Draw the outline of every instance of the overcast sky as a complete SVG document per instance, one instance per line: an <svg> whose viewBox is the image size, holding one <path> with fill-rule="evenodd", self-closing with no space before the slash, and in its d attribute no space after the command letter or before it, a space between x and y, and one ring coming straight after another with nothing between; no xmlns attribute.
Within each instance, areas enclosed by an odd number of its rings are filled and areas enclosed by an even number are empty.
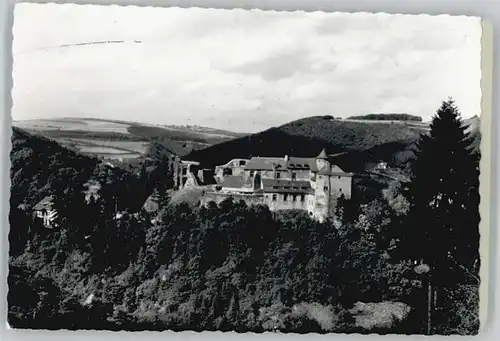
<svg viewBox="0 0 500 341"><path fill-rule="evenodd" d="M15 9L14 30L14 61L13 120L59 117L96 117L127 120L158 124L194 124L233 130L252 132L279 125L298 118L326 114L343 117L375 112L406 112L430 119L443 100L453 96L465 118L480 113L481 90L480 47L481 26L478 18L388 15L257 11L43 4L18 4ZM120 43L73 45L82 43L124 40Z"/></svg>

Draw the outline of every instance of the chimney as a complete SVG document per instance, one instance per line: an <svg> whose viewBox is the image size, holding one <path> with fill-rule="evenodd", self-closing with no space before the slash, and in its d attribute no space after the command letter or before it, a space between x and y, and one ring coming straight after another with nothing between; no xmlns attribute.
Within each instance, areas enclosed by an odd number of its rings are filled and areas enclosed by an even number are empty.
<svg viewBox="0 0 500 341"><path fill-rule="evenodd" d="M289 161L289 159L288 155L285 155L284 157L284 161L287 162Z"/></svg>

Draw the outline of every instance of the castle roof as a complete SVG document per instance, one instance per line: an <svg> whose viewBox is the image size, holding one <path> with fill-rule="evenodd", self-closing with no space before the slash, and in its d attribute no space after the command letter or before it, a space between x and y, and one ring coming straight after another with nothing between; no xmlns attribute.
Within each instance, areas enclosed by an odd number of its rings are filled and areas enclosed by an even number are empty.
<svg viewBox="0 0 500 341"><path fill-rule="evenodd" d="M287 193L306 194L311 193L312 189L311 185L309 181L299 181L271 179L263 178L262 180L264 192L277 193Z"/></svg>
<svg viewBox="0 0 500 341"><path fill-rule="evenodd" d="M286 166L286 162L283 158L273 157L252 157L247 163L245 167L245 170L272 170L276 168L285 168Z"/></svg>
<svg viewBox="0 0 500 341"><path fill-rule="evenodd" d="M289 169L306 170L310 170L314 172L318 170L316 163L315 158L291 157L286 158L274 157L252 157L245 166L245 170L272 170Z"/></svg>
<svg viewBox="0 0 500 341"><path fill-rule="evenodd" d="M315 158L293 157L289 157L288 162L288 168L300 170L300 169L305 170L310 170L314 172L318 171L318 170Z"/></svg>
<svg viewBox="0 0 500 341"><path fill-rule="evenodd" d="M318 156L315 158L319 159L328 160L328 156L325 150L326 149L322 149L322 150Z"/></svg>
<svg viewBox="0 0 500 341"><path fill-rule="evenodd" d="M247 163L244 169L257 171L260 170L264 171L281 170L294 170L298 171L303 170L310 171L317 174L319 171L316 161L320 159L328 160L328 156L324 148L319 155L314 158L286 156L284 157L252 157ZM332 165L330 170L320 172L326 175L336 175L347 174L341 168L336 165Z"/></svg>
<svg viewBox="0 0 500 341"><path fill-rule="evenodd" d="M53 197L51 196L46 196L33 207L33 210L38 211L45 210L49 210L52 208L53 202Z"/></svg>
<svg viewBox="0 0 500 341"><path fill-rule="evenodd" d="M236 159L232 159L226 163L222 165L217 166L217 167L221 167L223 168L228 167L235 166L235 163L239 165L240 162L242 162L244 166L249 160L248 159L240 158L234 158Z"/></svg>
<svg viewBox="0 0 500 341"><path fill-rule="evenodd" d="M351 176L354 174L350 173L347 173L341 169L341 168L336 165L331 165L331 168L327 170L322 170L317 172L317 174L321 175L334 176Z"/></svg>

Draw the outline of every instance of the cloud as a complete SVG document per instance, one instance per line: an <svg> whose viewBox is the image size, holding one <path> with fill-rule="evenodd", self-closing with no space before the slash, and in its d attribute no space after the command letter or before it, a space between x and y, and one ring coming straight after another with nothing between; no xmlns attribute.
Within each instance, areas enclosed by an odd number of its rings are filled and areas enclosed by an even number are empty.
<svg viewBox="0 0 500 341"><path fill-rule="evenodd" d="M138 7L19 4L16 8L14 27L14 120L41 117L92 116L160 124L197 124L241 131L257 131L303 117L328 113L342 117L380 111L407 112L430 119L442 100L452 95L466 117L479 113L481 99L480 80L480 25L478 20L464 17L438 17L377 14L315 13ZM58 48L62 44L123 40L121 44L95 44Z"/></svg>
<svg viewBox="0 0 500 341"><path fill-rule="evenodd" d="M311 65L308 57L310 52L302 49L291 51L284 51L273 55L265 59L246 63L233 68L227 71L250 75L258 75L267 81L271 81L283 79L291 77L297 73L311 71Z"/></svg>

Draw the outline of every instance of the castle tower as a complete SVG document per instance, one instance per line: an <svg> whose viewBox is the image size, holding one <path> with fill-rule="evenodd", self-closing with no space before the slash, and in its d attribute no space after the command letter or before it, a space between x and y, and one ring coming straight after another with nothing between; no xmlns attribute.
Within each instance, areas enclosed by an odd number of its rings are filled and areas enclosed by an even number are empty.
<svg viewBox="0 0 500 341"><path fill-rule="evenodd" d="M319 221L323 221L330 216L331 210L331 189L330 176L330 163L327 154L324 148L316 158L316 163L318 168L318 172L316 177L315 196L315 205L314 209L313 214Z"/></svg>
<svg viewBox="0 0 500 341"><path fill-rule="evenodd" d="M330 169L330 163L328 159L328 156L324 148L316 158L316 162L319 172L328 172Z"/></svg>

